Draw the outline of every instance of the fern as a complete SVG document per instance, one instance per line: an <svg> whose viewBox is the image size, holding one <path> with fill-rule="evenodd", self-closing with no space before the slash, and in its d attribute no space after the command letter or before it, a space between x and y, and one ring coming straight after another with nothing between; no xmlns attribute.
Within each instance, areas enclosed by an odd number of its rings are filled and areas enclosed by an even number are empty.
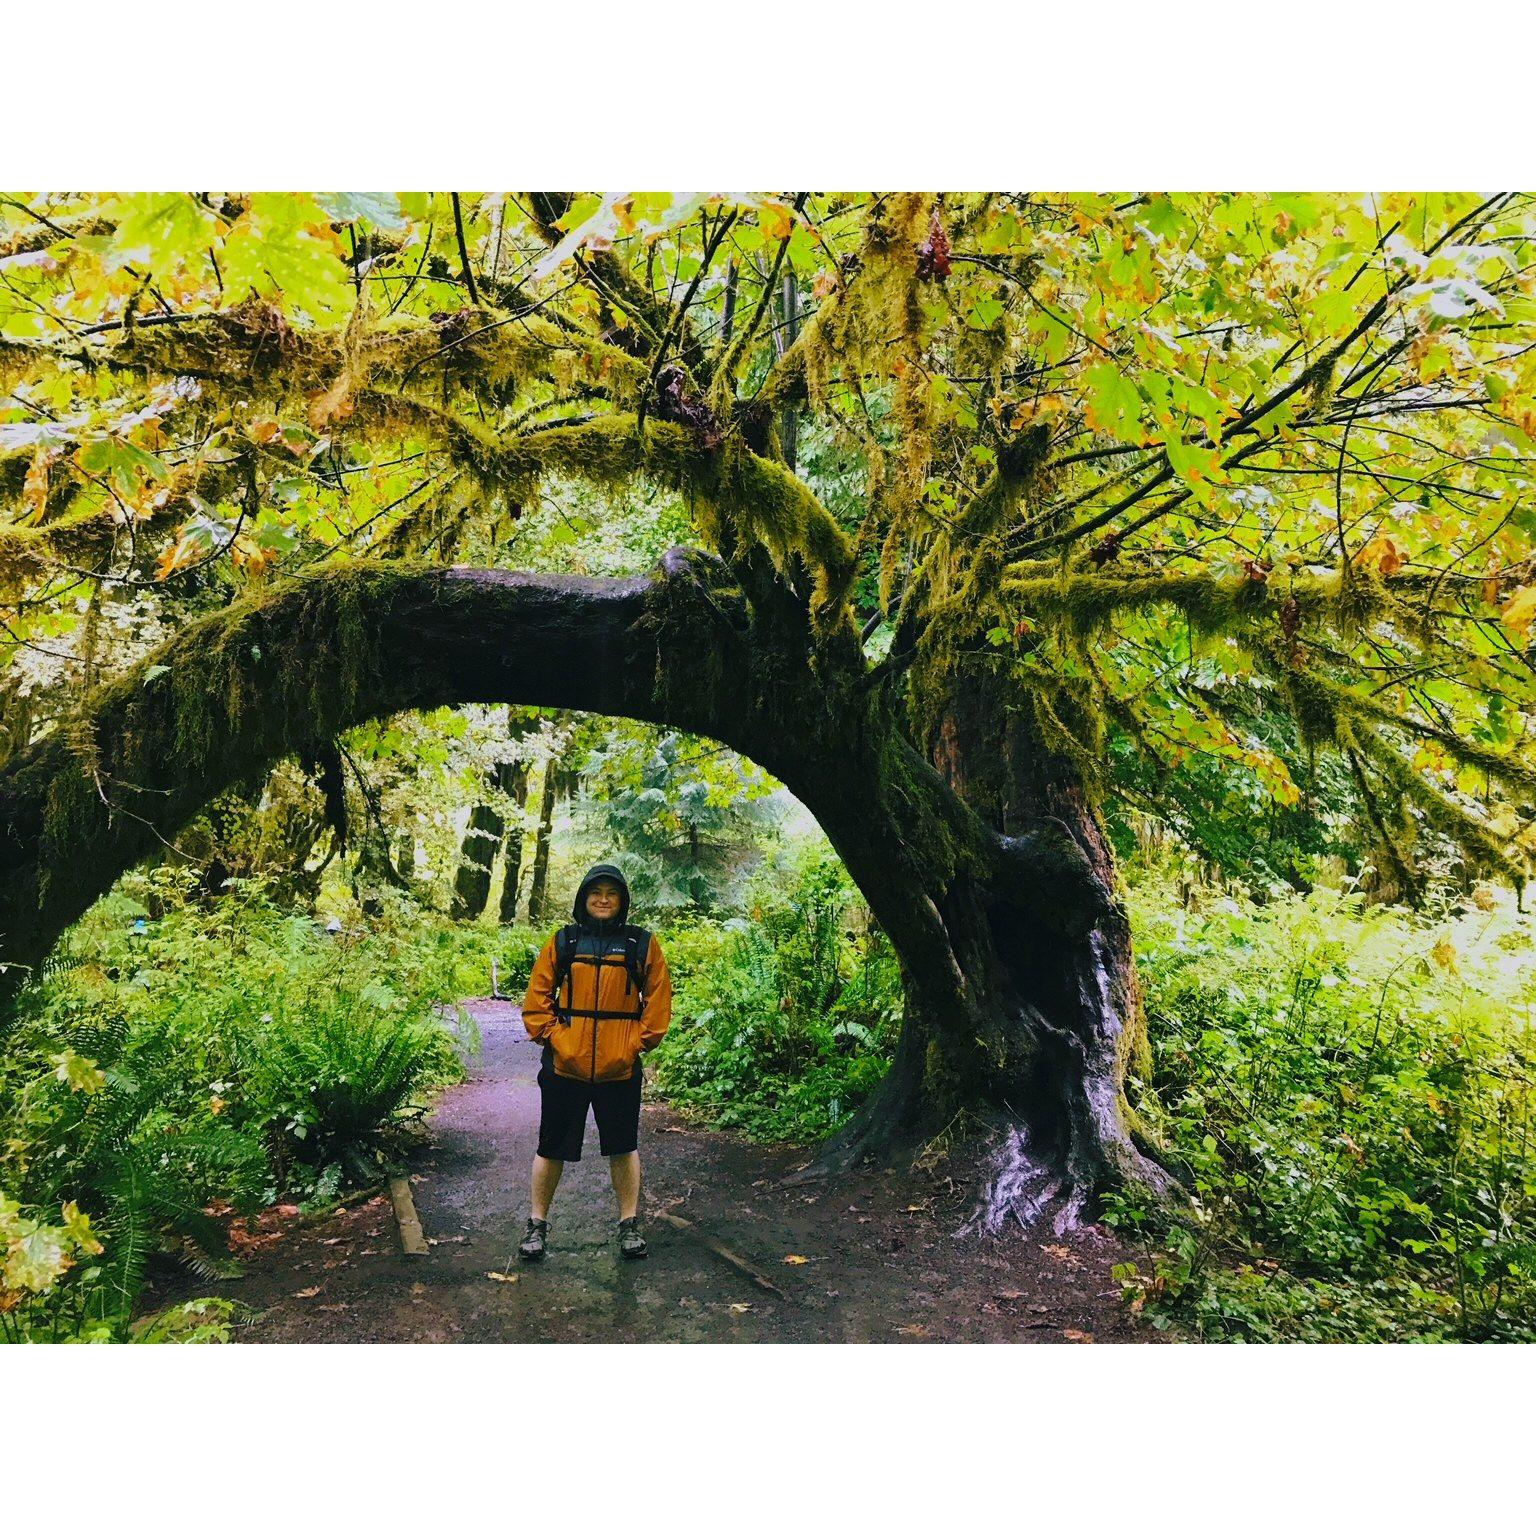
<svg viewBox="0 0 1536 1536"><path fill-rule="evenodd" d="M140 1159L131 1153L123 1159L119 1177L104 1193L108 1195L110 1213L101 1224L107 1247L101 1266L104 1280L102 1316L109 1312L129 1314L142 1288L145 1271L156 1240L147 1194L149 1183Z"/></svg>

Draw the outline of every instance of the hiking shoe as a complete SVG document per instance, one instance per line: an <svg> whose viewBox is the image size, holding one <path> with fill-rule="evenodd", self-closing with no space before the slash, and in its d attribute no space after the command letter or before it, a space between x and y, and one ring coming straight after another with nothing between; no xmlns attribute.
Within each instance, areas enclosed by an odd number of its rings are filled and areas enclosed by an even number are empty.
<svg viewBox="0 0 1536 1536"><path fill-rule="evenodd" d="M518 1249L519 1257L526 1261L540 1261L545 1257L546 1239L548 1224L547 1220L528 1218L525 1235Z"/></svg>
<svg viewBox="0 0 1536 1536"><path fill-rule="evenodd" d="M647 1245L640 1232L639 1217L621 1219L618 1226L620 1256L628 1260L642 1259L646 1257Z"/></svg>

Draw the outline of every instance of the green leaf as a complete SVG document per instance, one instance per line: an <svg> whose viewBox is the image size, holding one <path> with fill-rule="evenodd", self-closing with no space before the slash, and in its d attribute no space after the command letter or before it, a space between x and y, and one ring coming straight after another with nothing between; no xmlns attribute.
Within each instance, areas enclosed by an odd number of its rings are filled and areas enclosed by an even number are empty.
<svg viewBox="0 0 1536 1536"><path fill-rule="evenodd" d="M1085 370L1083 377L1086 410L1090 424L1097 430L1129 443L1140 443L1145 439L1141 428L1142 398L1134 383L1112 363L1100 363Z"/></svg>
<svg viewBox="0 0 1536 1536"><path fill-rule="evenodd" d="M363 222L383 230L397 232L405 229L407 221L399 197L393 192L332 192L317 194L317 201L331 216L333 221L344 224Z"/></svg>
<svg viewBox="0 0 1536 1536"><path fill-rule="evenodd" d="M135 495L141 488L141 483L162 483L170 479L170 469L157 455L142 449L122 438L104 437L87 444L79 452L78 461L82 469L90 473L110 478L123 495Z"/></svg>
<svg viewBox="0 0 1536 1536"><path fill-rule="evenodd" d="M982 298L973 305L966 316L967 324L974 329L983 330L990 329L1002 316L1005 310L1004 302L996 298Z"/></svg>
<svg viewBox="0 0 1536 1536"><path fill-rule="evenodd" d="M1214 449L1197 446L1172 437L1164 444L1170 465L1181 480L1198 493L1208 491L1211 485L1221 474L1219 456Z"/></svg>

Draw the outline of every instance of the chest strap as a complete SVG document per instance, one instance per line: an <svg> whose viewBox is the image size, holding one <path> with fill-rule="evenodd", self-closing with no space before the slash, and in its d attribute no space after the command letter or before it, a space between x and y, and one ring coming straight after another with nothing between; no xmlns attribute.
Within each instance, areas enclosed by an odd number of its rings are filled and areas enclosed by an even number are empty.
<svg viewBox="0 0 1536 1536"><path fill-rule="evenodd" d="M575 1008L569 1004L574 990L570 969L566 971L565 984L567 1003L562 1005L556 999L555 1014L562 1024L568 1025L574 1017L590 1018L596 1021L607 1019L639 1020L644 1016L641 1006L631 1010L604 1010ZM623 955L605 954L599 955L574 954L570 958L570 963L580 962L592 965L600 971L606 965L621 965L625 963ZM600 973L597 979L600 987L601 978Z"/></svg>

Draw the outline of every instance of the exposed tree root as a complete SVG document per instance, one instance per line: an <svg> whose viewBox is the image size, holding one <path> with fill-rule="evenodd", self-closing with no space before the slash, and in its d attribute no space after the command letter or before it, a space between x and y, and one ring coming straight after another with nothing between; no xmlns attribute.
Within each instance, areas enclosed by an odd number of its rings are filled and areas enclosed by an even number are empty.
<svg viewBox="0 0 1536 1536"><path fill-rule="evenodd" d="M955 1233L955 1237L996 1236L1016 1223L1024 1232L1048 1223L1057 1236L1092 1226L1099 1197L1108 1189L1134 1186L1156 1205L1177 1200L1179 1184L1154 1158L1134 1146L1121 1130L1118 1114L1108 1115L1109 1136L1088 1131L1079 1118L1068 1149L1015 1117L962 1111L934 1134L924 1137L910 1126L888 1117L900 1089L876 1094L842 1130L824 1144L809 1163L783 1180L786 1185L801 1185L837 1177L864 1163L908 1167L953 1154L963 1139L966 1167L978 1169L971 1214ZM1093 1096L1085 1094L1080 1112Z"/></svg>

